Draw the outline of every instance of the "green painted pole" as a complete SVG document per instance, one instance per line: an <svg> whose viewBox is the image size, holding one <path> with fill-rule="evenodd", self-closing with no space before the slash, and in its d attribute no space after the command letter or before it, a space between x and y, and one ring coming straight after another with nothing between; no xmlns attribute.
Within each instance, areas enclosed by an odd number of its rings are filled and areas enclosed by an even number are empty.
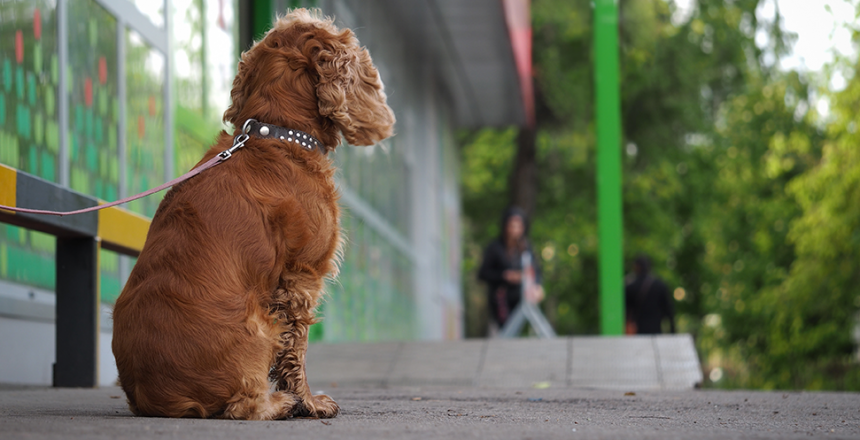
<svg viewBox="0 0 860 440"><path fill-rule="evenodd" d="M622 239L623 235L621 189L621 130L618 33L618 10L616 0L594 0L594 47L596 95L597 177L600 299L601 333L605 335L622 335L624 326L623 273Z"/></svg>
<svg viewBox="0 0 860 440"><path fill-rule="evenodd" d="M252 24L253 38L256 41L260 40L272 27L275 15L273 9L272 0L253 0Z"/></svg>

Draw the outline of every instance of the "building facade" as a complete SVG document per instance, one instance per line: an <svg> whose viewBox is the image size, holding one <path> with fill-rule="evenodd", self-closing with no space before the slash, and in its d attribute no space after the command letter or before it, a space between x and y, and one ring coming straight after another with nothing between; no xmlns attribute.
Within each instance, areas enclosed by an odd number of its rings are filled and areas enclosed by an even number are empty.
<svg viewBox="0 0 860 440"><path fill-rule="evenodd" d="M525 120L517 73L502 2L485 0L464 3L454 0L362 1L354 0L282 0L245 2L204 0L13 0L0 3L0 163L108 202L146 190L187 171L199 159L221 128L239 52L271 24L272 17L294 6L318 7L343 27L352 28L374 58L398 121L394 137L374 147L340 146L335 153L347 245L339 279L330 282L320 311L323 321L311 327L311 340L330 342L461 338L463 333L460 264L458 166L455 130L490 125L520 124ZM50 384L54 350L55 238L49 235L0 223L0 382ZM110 349L110 309L135 261L104 249L100 253L101 330L100 383L112 383L116 374ZM127 209L151 218L163 193L128 204Z"/></svg>

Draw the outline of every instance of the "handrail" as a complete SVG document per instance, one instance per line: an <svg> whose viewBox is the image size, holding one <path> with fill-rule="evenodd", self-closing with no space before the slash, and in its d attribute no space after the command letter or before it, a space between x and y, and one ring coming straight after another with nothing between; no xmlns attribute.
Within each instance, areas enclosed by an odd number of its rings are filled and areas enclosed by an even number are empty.
<svg viewBox="0 0 860 440"><path fill-rule="evenodd" d="M121 254L137 257L142 249L150 223L149 218L118 207L111 207L98 212L65 217L58 217L19 213L14 213L0 209L0 222L7 223L61 237L90 237L97 238L103 247ZM96 198L89 196L10 167L0 164L0 205L38 209L48 209L75 210L107 203Z"/></svg>

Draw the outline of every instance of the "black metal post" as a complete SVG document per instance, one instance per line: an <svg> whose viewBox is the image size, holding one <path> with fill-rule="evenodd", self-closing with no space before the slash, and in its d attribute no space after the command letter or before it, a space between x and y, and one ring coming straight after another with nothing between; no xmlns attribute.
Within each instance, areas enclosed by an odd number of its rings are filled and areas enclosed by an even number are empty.
<svg viewBox="0 0 860 440"><path fill-rule="evenodd" d="M56 290L56 363L54 369L54 387L96 387L98 383L99 292L98 287L98 260L99 242L93 237L58 237L56 259L57 263Z"/></svg>

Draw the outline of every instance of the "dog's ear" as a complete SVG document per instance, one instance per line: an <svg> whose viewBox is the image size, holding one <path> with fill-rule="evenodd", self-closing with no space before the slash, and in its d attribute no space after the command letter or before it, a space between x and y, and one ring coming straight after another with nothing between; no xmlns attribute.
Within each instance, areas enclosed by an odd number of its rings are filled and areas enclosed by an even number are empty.
<svg viewBox="0 0 860 440"><path fill-rule="evenodd" d="M340 130L351 145L372 145L392 135L395 118L393 113L386 102L387 98L377 70L367 50L358 46L358 42L350 30L343 30L340 34L332 38L321 41L322 46L314 58L314 64L319 76L319 81L316 88L320 114L330 119Z"/></svg>
<svg viewBox="0 0 860 440"><path fill-rule="evenodd" d="M224 112L222 120L226 123L231 123L237 127L241 127L243 121L237 120L239 111L244 107L246 95L244 88L245 83L247 82L246 78L249 74L250 70L248 66L252 55L250 50L241 54L241 58L237 68L237 74L234 79L233 86L231 90L231 103L227 110Z"/></svg>

